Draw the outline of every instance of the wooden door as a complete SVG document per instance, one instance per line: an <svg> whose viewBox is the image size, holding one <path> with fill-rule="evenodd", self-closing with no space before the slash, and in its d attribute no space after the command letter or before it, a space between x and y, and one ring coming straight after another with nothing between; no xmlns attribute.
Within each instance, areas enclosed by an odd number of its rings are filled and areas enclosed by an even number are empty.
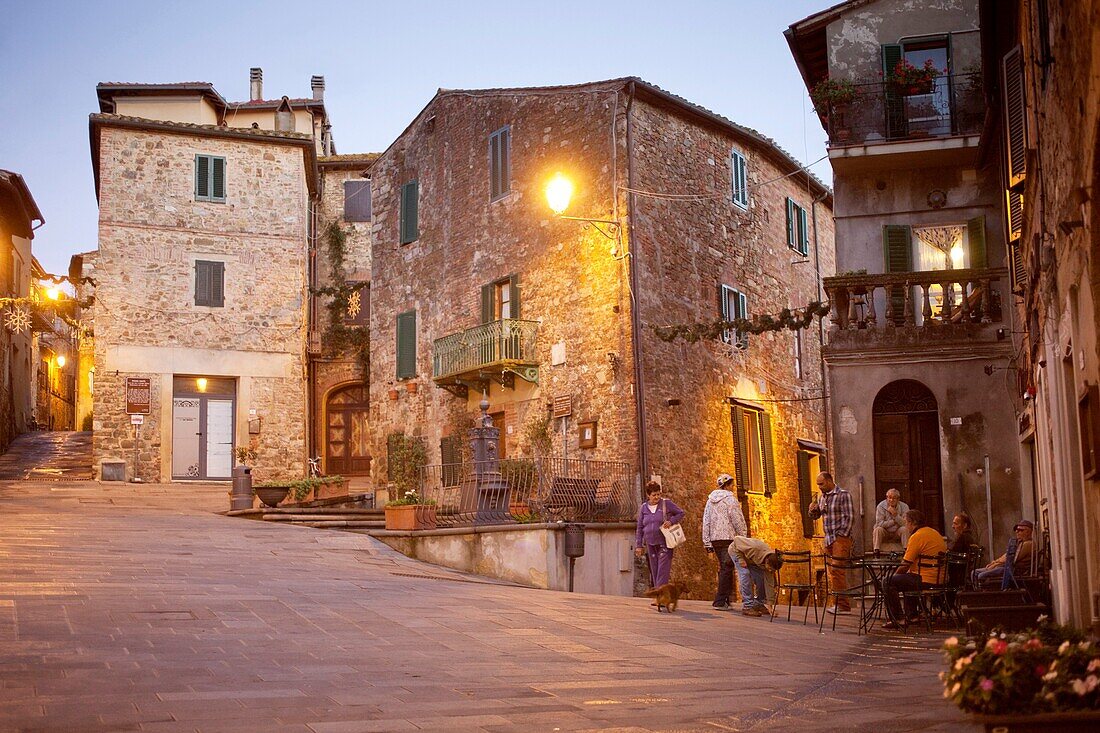
<svg viewBox="0 0 1100 733"><path fill-rule="evenodd" d="M905 502L909 504L910 488L910 441L908 419L907 415L874 415L875 490L875 504L884 500L888 491L894 489L900 492Z"/></svg>
<svg viewBox="0 0 1100 733"><path fill-rule="evenodd" d="M326 404L325 470L328 475L369 475L371 458L369 449L368 408L366 389L363 385L354 385L331 393Z"/></svg>
<svg viewBox="0 0 1100 733"><path fill-rule="evenodd" d="M938 421L936 413L916 413L908 416L910 432L910 492L902 495L910 497L908 503L911 508L920 510L924 516L928 525L936 529L942 534L944 530L944 513L941 478Z"/></svg>

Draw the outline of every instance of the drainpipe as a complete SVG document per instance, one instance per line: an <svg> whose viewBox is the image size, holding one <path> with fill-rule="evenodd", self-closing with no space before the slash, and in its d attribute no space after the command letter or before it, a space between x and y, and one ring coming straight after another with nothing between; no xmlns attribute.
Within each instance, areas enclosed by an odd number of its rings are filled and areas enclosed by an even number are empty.
<svg viewBox="0 0 1100 733"><path fill-rule="evenodd" d="M827 387L827 376L824 357L824 318L818 317L819 345L819 359L822 382L822 408L825 431L825 447L831 457L833 453L829 415L829 391ZM827 197L828 192L824 192L819 196L811 201L811 216L813 227L814 262L816 276L815 280L818 302L822 301L823 297L818 228L816 213L816 205ZM835 456L833 466L835 471Z"/></svg>
<svg viewBox="0 0 1100 733"><path fill-rule="evenodd" d="M641 331L637 287L636 249L634 240L636 196L632 191L628 197L627 220L628 235L627 240L629 248L628 274L631 297L631 326L634 368L636 419L638 438L638 455L639 469L642 486L648 479L649 475L644 397L644 371L642 365ZM626 109L627 163L628 188L634 189L635 185L632 124L631 110L635 97L635 81L629 83L629 97Z"/></svg>

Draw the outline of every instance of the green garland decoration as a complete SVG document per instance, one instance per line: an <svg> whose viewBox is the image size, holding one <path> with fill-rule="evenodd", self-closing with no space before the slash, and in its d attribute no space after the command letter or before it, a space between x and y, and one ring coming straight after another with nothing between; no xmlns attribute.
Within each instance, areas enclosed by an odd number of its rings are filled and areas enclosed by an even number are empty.
<svg viewBox="0 0 1100 733"><path fill-rule="evenodd" d="M654 326L653 329L660 340L671 342L681 338L689 343L716 339L724 332L732 329L743 333L754 334L784 330L800 330L810 326L815 317L824 317L830 313L829 302L812 301L803 308L793 310L785 307L777 316L766 314L754 316L750 319L740 318L729 320L718 320L713 322L662 326Z"/></svg>
<svg viewBox="0 0 1100 733"><path fill-rule="evenodd" d="M363 283L346 282L346 233L334 219L326 226L324 235L327 255L333 280L341 284L310 289L315 296L327 297L328 322L323 335L326 356L332 357L345 352L353 352L356 356L364 383L369 379L369 328L360 326L348 326L344 322L352 297L362 289Z"/></svg>
<svg viewBox="0 0 1100 733"><path fill-rule="evenodd" d="M24 297L0 297L0 311L10 308L23 307L36 311L44 315L53 315L59 318L69 326L79 332L87 330L86 337L91 337L92 333L86 324L66 313L75 306L84 309L90 308L95 302L94 296L89 296L79 300L67 298L55 300L42 299L30 296Z"/></svg>

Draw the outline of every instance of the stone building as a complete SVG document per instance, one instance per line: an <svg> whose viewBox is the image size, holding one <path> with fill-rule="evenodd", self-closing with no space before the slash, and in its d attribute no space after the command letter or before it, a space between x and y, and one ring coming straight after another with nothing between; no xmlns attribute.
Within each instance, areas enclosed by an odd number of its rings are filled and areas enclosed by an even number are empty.
<svg viewBox="0 0 1100 733"><path fill-rule="evenodd" d="M59 285L60 279L46 272L37 258L32 257L31 268L31 297L39 303L52 305L34 308L32 322L32 358L33 371L31 378L35 391L35 419L38 427L49 430L74 430L77 426L75 420L76 394L76 379L78 360L78 335L71 324L79 322L80 308Z"/></svg>
<svg viewBox="0 0 1100 733"><path fill-rule="evenodd" d="M983 75L978 0L953 0L924 4L901 0L850 0L795 23L785 34L829 137L828 152L834 173L837 274L823 283L833 309L825 354L836 480L856 495L862 519L856 550L870 546L875 505L894 487L910 507L922 510L932 527L946 532L956 511L970 512L984 544L1002 550L1016 520L1034 516L1035 506L1021 486L1021 464L1016 446L1015 379L1011 360L1013 320L996 134L989 128Z"/></svg>
<svg viewBox="0 0 1100 733"><path fill-rule="evenodd" d="M704 501L719 473L735 473L754 533L784 548L805 548L814 528L802 512L826 443L818 327L755 334L727 333L695 343L665 342L653 330L658 326L702 323L802 307L820 298L818 274L834 272L830 192L768 138L634 77L562 87L440 91L371 167L372 214L370 415L376 485L386 484L388 436L397 433L423 438L431 464L455 460L478 402L487 394L503 457L533 456L537 442L549 438L554 455L630 462L639 496L642 479L657 478L687 511L687 535L697 538ZM699 595L713 590L713 567L696 541L677 556L676 573ZM559 171L575 184L575 197L564 217L553 216L543 194L549 180Z"/></svg>
<svg viewBox="0 0 1100 733"><path fill-rule="evenodd" d="M44 224L45 220L21 175L0 169L0 297L12 299L30 298L31 283L32 242L35 230ZM6 304L0 311L0 451L5 450L14 437L31 426L34 413L32 338L30 327L15 329L9 320L17 309ZM20 312L28 312L26 306L16 306Z"/></svg>
<svg viewBox="0 0 1100 733"><path fill-rule="evenodd" d="M158 84L103 83L97 86L101 111L90 116L92 162L100 208L99 247L95 255L94 455L96 468L103 478L161 481L229 478L235 448L250 445L257 449L256 478L300 477L306 468L308 411L307 372L307 308L311 201L317 194L316 160L333 149L320 76L313 78L313 98L264 100L260 69L252 69L250 101L231 104L208 83ZM133 421L127 411L148 411Z"/></svg>
<svg viewBox="0 0 1100 733"><path fill-rule="evenodd" d="M311 291L337 288L338 293L311 295L309 352L310 356L309 386L312 409L311 455L321 457L320 466L325 474L351 477L353 489L368 483L372 458L369 438L368 389L371 240L371 183L369 171L376 154L327 155L320 158L315 236L311 245Z"/></svg>
<svg viewBox="0 0 1100 733"><path fill-rule="evenodd" d="M993 2L981 2L984 63L991 101L995 107L991 147L1001 158L1000 196L1006 211L1016 318L1016 356L1010 381L1018 428L1013 437L1021 452L1025 493L1036 506L1036 521L1048 544L1056 618L1100 631L1100 344L1097 334L1100 312L1100 232L1097 205L1100 187L1100 4L1094 0Z"/></svg>

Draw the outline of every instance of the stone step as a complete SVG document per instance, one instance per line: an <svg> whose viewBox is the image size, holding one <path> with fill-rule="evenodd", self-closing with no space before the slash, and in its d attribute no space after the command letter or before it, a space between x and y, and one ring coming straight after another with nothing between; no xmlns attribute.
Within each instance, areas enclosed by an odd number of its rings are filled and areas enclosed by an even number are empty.
<svg viewBox="0 0 1100 733"><path fill-rule="evenodd" d="M302 522L294 522L295 525L306 526L313 528L338 528L361 529L385 529L385 520L369 521L351 521L324 521Z"/></svg>
<svg viewBox="0 0 1100 733"><path fill-rule="evenodd" d="M281 514L265 513L263 517L264 521L293 522L352 521L379 521L384 522L384 516L370 514L334 513L316 514L309 512L298 512L291 514Z"/></svg>

